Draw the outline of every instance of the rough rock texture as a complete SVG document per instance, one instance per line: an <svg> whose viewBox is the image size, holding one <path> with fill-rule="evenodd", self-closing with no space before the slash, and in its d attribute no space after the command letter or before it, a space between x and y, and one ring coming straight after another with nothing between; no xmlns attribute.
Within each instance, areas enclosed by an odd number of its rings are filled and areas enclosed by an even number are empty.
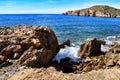
<svg viewBox="0 0 120 80"><path fill-rule="evenodd" d="M90 38L86 40L85 40L83 44L81 45L79 50L78 53L79 56L82 57L95 56L100 54L101 48L101 42L100 42L94 38Z"/></svg>
<svg viewBox="0 0 120 80"><path fill-rule="evenodd" d="M8 60L13 60L13 63L15 59L16 61L16 63L25 64L32 67L41 66L46 66L51 59L58 53L59 49L58 41L57 40L56 36L52 30L47 27L37 26L27 26L29 27L19 25L15 27L12 27L0 28L0 63L6 61L6 57L8 62Z"/></svg>
<svg viewBox="0 0 120 80"><path fill-rule="evenodd" d="M62 72L58 72L52 67L50 67L46 69L45 68L37 69L33 68L35 69L26 69L22 71L21 71L14 75L10 78L7 80L57 80L55 79L64 80L120 80L120 69L111 69L101 70L103 69L96 71L92 71L87 73L77 74L70 73L68 74L63 74Z"/></svg>
<svg viewBox="0 0 120 80"><path fill-rule="evenodd" d="M120 17L120 9L117 9L109 6L99 5L95 5L97 6L93 6L89 8L79 10L69 11L65 12L67 13L62 13L65 15L69 15L82 16L87 16L100 17Z"/></svg>
<svg viewBox="0 0 120 80"><path fill-rule="evenodd" d="M119 65L120 55L120 45L117 43L116 42L112 43L109 47L109 49L105 56L106 56L107 61L107 65L110 66Z"/></svg>

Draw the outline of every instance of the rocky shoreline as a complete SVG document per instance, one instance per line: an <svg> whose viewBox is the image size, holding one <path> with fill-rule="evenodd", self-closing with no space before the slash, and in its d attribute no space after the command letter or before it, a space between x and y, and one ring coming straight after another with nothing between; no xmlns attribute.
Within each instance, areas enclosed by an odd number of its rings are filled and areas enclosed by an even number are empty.
<svg viewBox="0 0 120 80"><path fill-rule="evenodd" d="M65 48L65 46L70 46L70 40L68 40L60 44L58 44L58 42L57 38L55 34L52 30L47 27L43 26L26 26L18 25L18 26L2 28L0 28L0 80L7 80L5 79L12 80L21 80L25 79L26 80L30 79L33 80L42 79L46 80L50 79L51 80L55 80L59 78L65 80L73 80L71 79L79 80L79 78L88 80L91 75L91 79L95 79L99 80L100 77L104 80L108 80L112 79L119 80L120 78L119 73L120 75L120 44L116 42L115 42L110 45L108 45L109 48L107 52L102 52L101 49L101 45L104 44L105 46L105 41L97 40L96 38L92 38L86 39L80 47L78 51L78 58L79 62L74 62L68 57L64 58L60 60L60 64L57 60L53 61L52 60L57 54L61 48ZM65 76L62 78L60 78L60 76ZM112 76L110 78L110 75L114 75Z"/></svg>
<svg viewBox="0 0 120 80"><path fill-rule="evenodd" d="M68 11L64 13L63 14L63 15L67 15L80 16L86 16L99 17L105 17L116 18L120 18L120 9L119 9L105 5L97 5L93 6L89 8L82 9L78 10L74 10Z"/></svg>

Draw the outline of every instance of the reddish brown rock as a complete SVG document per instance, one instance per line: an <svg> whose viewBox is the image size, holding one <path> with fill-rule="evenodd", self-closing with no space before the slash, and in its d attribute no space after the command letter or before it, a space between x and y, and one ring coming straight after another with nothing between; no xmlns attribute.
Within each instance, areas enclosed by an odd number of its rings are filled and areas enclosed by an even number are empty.
<svg viewBox="0 0 120 80"><path fill-rule="evenodd" d="M47 27L39 26L31 26L25 27L27 26L17 25L19 26L13 27L1 28L0 31L0 55L6 56L7 58L15 60L13 59L20 59L17 61L21 64L25 64L31 66L31 67L38 66L38 65L41 66L47 65L52 58L57 54L59 50L59 46L58 43L57 38L53 31ZM35 66L30 65L31 63ZM32 50L31 48L32 46Z"/></svg>
<svg viewBox="0 0 120 80"><path fill-rule="evenodd" d="M100 55L101 47L101 42L98 41L94 38L90 38L92 39L88 39L84 41L84 42L80 47L79 52L78 50L78 54L80 57L85 56L83 57L92 56Z"/></svg>
<svg viewBox="0 0 120 80"><path fill-rule="evenodd" d="M22 50L22 49L21 45L8 45L7 47L2 50L1 49L0 55L7 56L14 53L21 52Z"/></svg>

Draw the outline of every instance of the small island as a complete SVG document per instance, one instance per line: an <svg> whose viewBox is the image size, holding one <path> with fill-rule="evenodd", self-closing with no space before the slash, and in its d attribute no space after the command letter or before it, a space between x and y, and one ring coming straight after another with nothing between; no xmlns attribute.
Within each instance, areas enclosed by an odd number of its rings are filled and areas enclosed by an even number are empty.
<svg viewBox="0 0 120 80"><path fill-rule="evenodd" d="M89 8L78 10L66 11L68 12L63 13L63 15L67 15L80 16L86 16L99 17L105 17L116 18L120 18L120 9L119 9L105 5L97 5L93 6Z"/></svg>

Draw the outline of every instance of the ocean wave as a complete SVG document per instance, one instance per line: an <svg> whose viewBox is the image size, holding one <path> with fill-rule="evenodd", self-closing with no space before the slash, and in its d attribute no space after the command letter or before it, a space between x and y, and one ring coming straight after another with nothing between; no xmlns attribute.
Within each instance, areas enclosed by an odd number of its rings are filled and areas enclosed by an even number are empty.
<svg viewBox="0 0 120 80"><path fill-rule="evenodd" d="M57 54L53 60L53 61L56 60L60 63L60 59L62 59L68 57L73 61L75 62L79 62L78 58L78 54L77 53L79 49L79 47L69 47L65 46L67 47L63 49L60 49L59 53Z"/></svg>
<svg viewBox="0 0 120 80"><path fill-rule="evenodd" d="M60 64L60 60L64 58L69 57L72 61L76 62L80 62L79 58L78 60L79 56L78 58L78 53L79 47L82 43L83 42L79 42L79 46L78 44L76 46L76 42L75 44L73 43L72 42L70 47L66 46L65 48L60 50L58 54L57 54L53 60L57 60ZM118 42L120 45L120 35L116 36L109 36L101 40L104 40L106 43L106 45L101 45L101 51L106 52L108 49L108 45L112 44L114 42Z"/></svg>

